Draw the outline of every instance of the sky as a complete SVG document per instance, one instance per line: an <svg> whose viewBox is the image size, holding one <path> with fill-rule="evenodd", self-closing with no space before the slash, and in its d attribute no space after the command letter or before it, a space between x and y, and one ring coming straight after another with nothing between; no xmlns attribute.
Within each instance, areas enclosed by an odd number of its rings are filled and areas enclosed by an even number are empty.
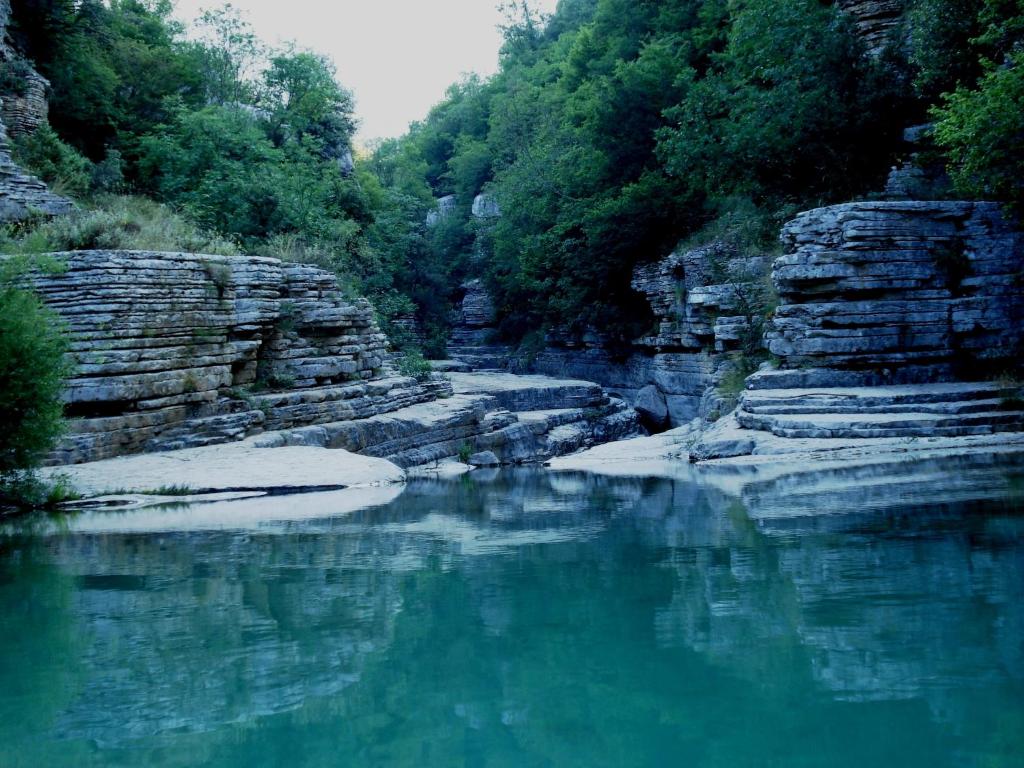
<svg viewBox="0 0 1024 768"><path fill-rule="evenodd" d="M338 81L355 94L357 116L361 123L356 139L359 144L371 139L399 136L406 131L410 122L424 118L431 107L441 100L447 87L465 73L475 72L485 77L496 72L501 38L496 26L503 20L494 0L286 0L233 0L232 5L241 10L262 40L273 45L290 41L328 56L336 63ZM183 20L191 21L205 8L221 6L220 0L176 0L176 15ZM543 12L552 12L557 0L533 0L530 5Z"/></svg>

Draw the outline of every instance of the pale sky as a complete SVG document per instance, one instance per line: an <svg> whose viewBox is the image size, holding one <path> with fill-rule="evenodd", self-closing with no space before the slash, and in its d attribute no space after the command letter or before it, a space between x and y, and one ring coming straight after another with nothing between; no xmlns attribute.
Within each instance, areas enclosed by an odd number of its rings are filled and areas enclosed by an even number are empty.
<svg viewBox="0 0 1024 768"><path fill-rule="evenodd" d="M496 27L502 19L495 0L340 0L332 3L321 0L233 0L232 5L243 11L257 33L265 42L275 45L289 41L329 56L337 66L338 80L355 94L357 116L361 123L356 142L373 138L397 136L405 132L410 122L423 118L432 106L441 100L447 87L464 73L475 72L485 77L495 72L501 39ZM191 22L202 9L220 6L220 0L177 0L177 17ZM558 0L534 0L530 5L543 12L552 12Z"/></svg>

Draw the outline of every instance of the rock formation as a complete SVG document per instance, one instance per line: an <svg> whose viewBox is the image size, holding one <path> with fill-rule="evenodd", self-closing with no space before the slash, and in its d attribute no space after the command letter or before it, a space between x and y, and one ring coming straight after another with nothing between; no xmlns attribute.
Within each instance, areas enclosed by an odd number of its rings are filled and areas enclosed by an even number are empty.
<svg viewBox="0 0 1024 768"><path fill-rule="evenodd" d="M70 212L73 207L71 201L50 191L46 184L34 177L27 174L12 161L5 125L0 120L0 223L23 220L35 214L56 215Z"/></svg>
<svg viewBox="0 0 1024 768"><path fill-rule="evenodd" d="M34 214L55 215L70 212L72 202L51 192L42 181L29 175L12 161L7 131L20 136L33 131L47 120L46 92L49 85L10 44L7 38L7 29L11 15L10 0L0 0L0 66L19 66L25 77L23 92L0 94L0 223L23 220Z"/></svg>
<svg viewBox="0 0 1024 768"><path fill-rule="evenodd" d="M773 278L781 302L766 332L767 343L778 364L749 377L735 413L707 432L691 454L697 460L746 454L840 449L857 440L956 439L1024 431L1021 389L1012 376L1020 373L1024 336L1024 235L1003 217L997 204L982 202L873 201L843 204L807 211L784 226L782 237L787 252L773 263Z"/></svg>
<svg viewBox="0 0 1024 768"><path fill-rule="evenodd" d="M805 212L785 226L782 237L787 252L774 263L773 277L781 301L767 333L768 348L788 368L814 366L860 371L890 371L893 379L948 377L957 371L978 376L982 362L996 368L1018 362L1024 338L1024 287L1019 278L1024 265L1024 236L1005 221L996 203L940 202L853 202Z"/></svg>
<svg viewBox="0 0 1024 768"><path fill-rule="evenodd" d="M636 268L632 287L646 296L657 324L651 333L635 341L625 354L614 355L600 334L592 333L578 339L551 333L547 347L535 358L534 369L550 375L570 375L597 381L637 406L648 429L682 425L697 417L714 417L731 407L717 395L717 383L729 368L728 354L758 340L760 318L756 310L768 266L765 257L740 255L735 249L719 242L698 248L679 251L662 260ZM663 397L668 413L667 421L661 421L659 403Z"/></svg>
<svg viewBox="0 0 1024 768"><path fill-rule="evenodd" d="M70 432L51 459L57 463L74 463L142 451L200 446L233 440L263 429L361 417L438 396L445 387L397 376L385 367L386 339L377 329L369 302L344 298L331 275L315 268L256 257L228 257L162 253L89 251L56 255L67 264L65 271L36 275L33 286L66 323L76 370L66 393Z"/></svg>
<svg viewBox="0 0 1024 768"><path fill-rule="evenodd" d="M837 6L852 18L857 35L862 39L870 55L877 56L892 40L895 32L903 16L905 4L904 0L837 0Z"/></svg>
<svg viewBox="0 0 1024 768"><path fill-rule="evenodd" d="M0 116L6 126L10 136L16 138L33 133L40 126L46 124L48 116L48 107L47 94L50 84L42 75L26 65L23 90L16 93L2 94L2 106L0 106Z"/></svg>
<svg viewBox="0 0 1024 768"><path fill-rule="evenodd" d="M456 208L456 199L455 195L447 195L436 200L436 205L435 209L428 212L426 218L425 223L428 228L433 227L452 214Z"/></svg>
<svg viewBox="0 0 1024 768"><path fill-rule="evenodd" d="M396 374L369 301L345 297L331 274L317 268L260 257L227 257L179 253L87 251L53 255L65 269L31 275L32 288L65 320L75 372L66 391L69 432L50 458L50 464L71 464L145 452L209 446L251 437L250 446L319 445L392 460L404 468L469 452L491 451L504 463L535 461L634 434L638 428L636 413L623 402L608 398L597 383L497 374L454 375L455 381L434 374L420 379Z"/></svg>
<svg viewBox="0 0 1024 768"><path fill-rule="evenodd" d="M495 342L497 332L494 305L489 293L481 280L470 280L463 285L464 297L461 304L459 316L451 334L448 345L449 356L456 360L464 362L474 369L507 369L512 351L508 346Z"/></svg>
<svg viewBox="0 0 1024 768"><path fill-rule="evenodd" d="M500 207L496 199L492 195L484 193L476 196L473 201L471 211L472 215L477 218L484 219L492 219L501 217L501 212Z"/></svg>

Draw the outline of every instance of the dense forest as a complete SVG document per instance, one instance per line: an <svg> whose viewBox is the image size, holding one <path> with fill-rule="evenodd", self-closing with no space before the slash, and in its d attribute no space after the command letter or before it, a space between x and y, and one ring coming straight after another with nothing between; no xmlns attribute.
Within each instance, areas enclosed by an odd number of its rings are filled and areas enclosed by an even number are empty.
<svg viewBox="0 0 1024 768"><path fill-rule="evenodd" d="M649 321L628 283L634 265L662 257L680 243L726 238L745 248L772 250L780 223L800 209L872 194L900 156L903 128L933 121L934 155L947 163L957 194L1021 204L1024 194L1024 9L1018 0L914 0L894 41L878 55L868 56L849 19L830 3L804 0L562 0L552 17L537 16L526 2L507 3L499 73L486 81L472 76L451 86L444 100L402 138L382 140L353 160L350 149L357 108L327 59L301 48L267 49L231 5L202 15L191 34L173 18L170 0L14 0L12 42L50 82L50 124L16 145L16 158L61 191L84 201L84 210L70 220L6 231L7 248L166 247L259 253L325 265L374 301L384 322L414 313L424 333L426 352L442 356L450 316L466 277L484 277L497 300L504 335L518 343L553 327L574 333L595 326L610 338L631 338ZM498 219L475 218L469 208L479 193L488 193L504 214ZM8 61L0 75L3 90L19 88L19 61ZM451 195L455 206L426 226L437 199Z"/></svg>

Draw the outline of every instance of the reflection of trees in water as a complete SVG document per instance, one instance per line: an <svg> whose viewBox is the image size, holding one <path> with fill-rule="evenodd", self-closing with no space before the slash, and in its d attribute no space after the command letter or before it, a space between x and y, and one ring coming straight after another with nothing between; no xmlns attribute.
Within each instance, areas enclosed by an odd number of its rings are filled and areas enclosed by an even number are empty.
<svg viewBox="0 0 1024 768"><path fill-rule="evenodd" d="M696 485L653 480L609 480L527 471L451 481L417 481L395 503L340 518L291 524L286 535L229 533L77 536L49 540L66 605L50 600L56 614L73 617L67 649L79 661L42 674L53 681L63 669L85 668L84 685L39 715L63 737L119 747L147 746L151 764L187 764L200 758L241 764L622 765L698 760L703 764L740 764L801 753L815 740L834 751L836 765L880 764L897 758L947 764L957 737L982 741L980 732L955 733L937 723L970 723L965 706L992 715L991 744L1018 749L1019 701L1024 574L1019 518L918 509L789 521L752 517L739 505Z"/></svg>

